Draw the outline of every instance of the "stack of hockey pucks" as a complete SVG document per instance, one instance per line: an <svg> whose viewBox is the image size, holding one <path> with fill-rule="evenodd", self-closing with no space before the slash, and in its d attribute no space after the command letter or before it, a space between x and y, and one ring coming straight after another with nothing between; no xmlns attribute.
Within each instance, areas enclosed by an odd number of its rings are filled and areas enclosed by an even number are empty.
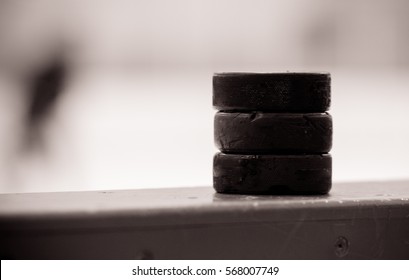
<svg viewBox="0 0 409 280"><path fill-rule="evenodd" d="M214 137L216 146L221 152L214 155L213 170L214 189L220 193L249 194L327 194L331 188L332 158L328 153L332 146L332 117L326 112L330 105L331 78L329 73L216 73L213 77L213 105L217 110L214 121Z"/></svg>

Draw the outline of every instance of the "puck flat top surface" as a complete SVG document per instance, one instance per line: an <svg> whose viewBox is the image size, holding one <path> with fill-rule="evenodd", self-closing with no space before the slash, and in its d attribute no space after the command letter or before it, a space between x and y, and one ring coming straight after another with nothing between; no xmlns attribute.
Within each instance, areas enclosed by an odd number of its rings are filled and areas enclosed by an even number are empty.
<svg viewBox="0 0 409 280"><path fill-rule="evenodd" d="M254 112L216 112L214 120L214 139L216 147L221 151L225 153L246 154L321 154L329 152L332 146L332 117L327 113L276 113Z"/></svg>
<svg viewBox="0 0 409 280"><path fill-rule="evenodd" d="M270 76L279 77L293 77L297 76L308 77L323 77L331 75L327 72L217 72L213 75L216 76L233 77L240 77L257 76L261 76L272 77Z"/></svg>
<svg viewBox="0 0 409 280"><path fill-rule="evenodd" d="M213 105L216 109L221 110L260 111L283 112L324 112L328 110L330 106L331 77L329 73L295 73L291 72L275 73L252 73L227 72L213 74Z"/></svg>

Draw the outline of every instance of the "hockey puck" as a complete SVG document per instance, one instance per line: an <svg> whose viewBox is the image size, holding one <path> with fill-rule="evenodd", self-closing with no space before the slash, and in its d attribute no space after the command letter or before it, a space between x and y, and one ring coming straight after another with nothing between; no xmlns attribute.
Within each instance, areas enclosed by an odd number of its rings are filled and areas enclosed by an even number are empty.
<svg viewBox="0 0 409 280"><path fill-rule="evenodd" d="M282 112L324 112L328 110L330 105L330 87L331 79L329 73L236 73L216 73L213 77L213 105L217 110L240 111L259 111Z"/></svg>
<svg viewBox="0 0 409 280"><path fill-rule="evenodd" d="M308 113L304 114L296 113L279 113L247 112L241 113L217 112L214 119L214 141L218 149L224 153L249 154L321 154L329 152L332 146L332 117L327 113Z"/></svg>
<svg viewBox="0 0 409 280"><path fill-rule="evenodd" d="M213 180L215 190L220 193L243 194L324 194L328 193L331 187L332 169L332 160L331 155L327 154L319 155L243 155L218 153L214 156L213 169Z"/></svg>

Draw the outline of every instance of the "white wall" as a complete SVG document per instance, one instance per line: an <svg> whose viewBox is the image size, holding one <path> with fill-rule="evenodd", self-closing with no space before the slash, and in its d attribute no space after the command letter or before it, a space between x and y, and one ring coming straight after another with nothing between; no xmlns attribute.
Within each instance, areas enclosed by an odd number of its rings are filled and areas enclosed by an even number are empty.
<svg viewBox="0 0 409 280"><path fill-rule="evenodd" d="M334 181L399 179L409 177L409 109L409 86L408 21L409 3L403 0L387 1L326 1L322 0L306 1L227 0L199 1L184 0L162 1L64 1L39 0L35 1L4 1L0 3L0 105L4 116L0 122L3 140L0 146L0 192L102 189L209 185L212 179L211 161L214 152L212 122L214 111L211 106L211 74L216 71L330 71L333 77L334 159ZM63 97L54 114L44 128L45 149L22 154L18 149L22 134L21 120L25 107L24 76L46 63L52 53L61 48L67 56L71 71Z"/></svg>

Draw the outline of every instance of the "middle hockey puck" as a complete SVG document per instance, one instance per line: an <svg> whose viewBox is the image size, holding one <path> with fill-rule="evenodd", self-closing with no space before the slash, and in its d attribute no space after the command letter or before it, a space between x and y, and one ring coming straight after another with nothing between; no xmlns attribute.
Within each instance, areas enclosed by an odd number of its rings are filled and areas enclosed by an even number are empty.
<svg viewBox="0 0 409 280"><path fill-rule="evenodd" d="M327 113L308 113L302 114L251 112L243 113L217 112L214 121L214 136L215 144L220 151L224 153L245 154L321 154L329 152L332 146L332 117Z"/></svg>

